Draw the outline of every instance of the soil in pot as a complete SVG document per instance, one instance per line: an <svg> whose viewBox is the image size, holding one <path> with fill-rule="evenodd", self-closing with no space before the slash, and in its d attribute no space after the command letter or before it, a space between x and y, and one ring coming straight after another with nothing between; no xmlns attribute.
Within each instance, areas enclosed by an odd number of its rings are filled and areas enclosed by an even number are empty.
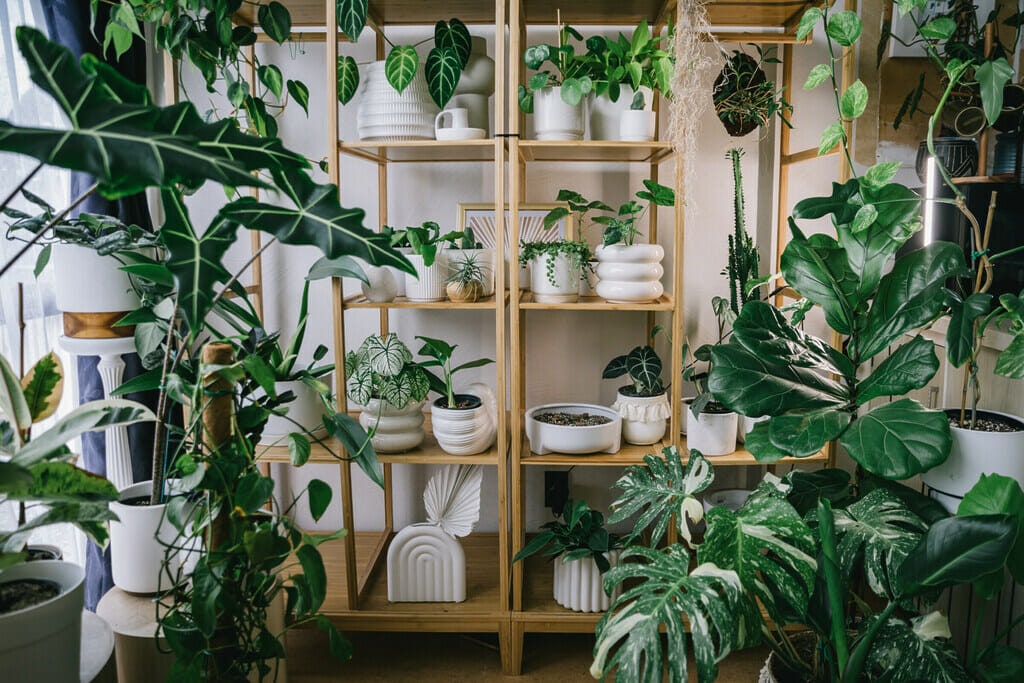
<svg viewBox="0 0 1024 683"><path fill-rule="evenodd" d="M539 422L561 426L580 427L602 425L611 422L611 419L603 415L594 415L587 413L547 412L535 415L534 419Z"/></svg>
<svg viewBox="0 0 1024 683"><path fill-rule="evenodd" d="M447 400L444 396L435 401L436 407L459 410L467 410L476 408L482 405L481 399L473 395L465 394L454 394L455 406L447 406Z"/></svg>
<svg viewBox="0 0 1024 683"><path fill-rule="evenodd" d="M53 581L38 579L21 579L0 584L0 614L10 613L40 604L57 596L60 592L60 585Z"/></svg>
<svg viewBox="0 0 1024 683"><path fill-rule="evenodd" d="M63 560L61 551L57 548L52 546L27 546L26 551L27 555L26 560L27 562L50 560Z"/></svg>
<svg viewBox="0 0 1024 683"><path fill-rule="evenodd" d="M950 426L977 431L999 433L1010 433L1024 431L1024 426L1019 421L1003 416L985 411L977 411L978 416L972 428L970 424L970 412L967 413L967 418L963 427L961 427L958 410L948 411Z"/></svg>

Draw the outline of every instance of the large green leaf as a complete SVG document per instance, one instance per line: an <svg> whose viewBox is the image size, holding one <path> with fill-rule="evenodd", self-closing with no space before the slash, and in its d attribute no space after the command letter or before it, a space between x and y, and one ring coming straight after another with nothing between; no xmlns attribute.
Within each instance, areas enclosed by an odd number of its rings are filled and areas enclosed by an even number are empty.
<svg viewBox="0 0 1024 683"><path fill-rule="evenodd" d="M1008 567L1015 580L1019 583L1024 583L1024 493L1019 482L1012 478L996 474L982 474L977 482L965 495L957 510L957 515L1002 514L1009 514L1017 520L1018 534L1016 542L1008 560Z"/></svg>
<svg viewBox="0 0 1024 683"><path fill-rule="evenodd" d="M101 503L117 500L119 494L115 486L105 477L87 472L68 462L52 462L42 461L28 468L32 478L30 483L20 486L4 486L0 488L9 500L36 501L43 503L66 502L94 502Z"/></svg>
<svg viewBox="0 0 1024 683"><path fill-rule="evenodd" d="M260 202L251 197L245 197L225 205L220 214L249 228L271 233L285 244L315 245L330 259L345 255L356 256L374 265L389 265L414 275L416 270L400 253L390 247L387 238L364 227L362 223L365 213L362 209L343 208L339 203L337 186L330 184L317 184L303 171L274 172L276 184L295 204L294 209Z"/></svg>
<svg viewBox="0 0 1024 683"><path fill-rule="evenodd" d="M884 489L879 488L872 491L862 499L842 509L834 509L834 522L837 541L837 553L840 567L846 577L852 576L855 567L864 567L868 584L877 595L890 598L894 596L893 586L895 574L907 554L916 547L926 527L923 521L911 512L899 500Z"/></svg>
<svg viewBox="0 0 1024 683"><path fill-rule="evenodd" d="M35 363L22 381L25 400L28 406L32 422L36 423L52 415L56 410L62 396L63 380L63 369L59 358L54 352L50 352Z"/></svg>
<svg viewBox="0 0 1024 683"><path fill-rule="evenodd" d="M44 432L36 436L13 456L11 461L23 467L27 467L44 460L60 450L70 441L87 432L155 420L154 414L142 404L121 399L107 399L100 401L92 401L78 406Z"/></svg>
<svg viewBox="0 0 1024 683"><path fill-rule="evenodd" d="M352 56L338 56L336 66L337 96L339 101L343 104L348 104L357 93L360 78L357 64Z"/></svg>
<svg viewBox="0 0 1024 683"><path fill-rule="evenodd" d="M862 405L876 398L887 396L900 396L925 386L934 376L938 369L939 362L934 350L934 343L918 335L909 342L901 346L873 370L870 375L858 384L856 391L858 405Z"/></svg>
<svg viewBox="0 0 1024 683"><path fill-rule="evenodd" d="M931 526L917 547L908 554L897 574L896 588L900 597L913 597L926 590L941 589L957 584L970 582L995 571L1005 564L1017 537L1017 520L1009 515L1001 514L956 516L938 521Z"/></svg>
<svg viewBox="0 0 1024 683"><path fill-rule="evenodd" d="M461 75L462 63L459 55L454 47L434 47L428 54L425 64L425 73L428 91L432 99L442 110L453 95Z"/></svg>
<svg viewBox="0 0 1024 683"><path fill-rule="evenodd" d="M660 542L674 516L684 538L690 540L689 522L698 524L703 516L702 503L693 496L709 487L714 478L714 469L710 462L696 451L691 451L688 463L684 466L678 449L674 446L663 448L661 457L652 454L644 455L644 465L628 466L614 486L623 492L612 504L609 525L635 517L631 538L638 538L645 529L650 529L649 543L653 546Z"/></svg>
<svg viewBox="0 0 1024 683"><path fill-rule="evenodd" d="M23 433L31 427L32 422L31 413L22 390L20 380L3 356L0 356L0 412L6 420L12 421L14 447L20 447L23 442Z"/></svg>
<svg viewBox="0 0 1024 683"><path fill-rule="evenodd" d="M734 650L756 642L760 618L752 601L748 599L736 573L705 563L689 571L690 557L682 545L675 544L662 551L634 545L622 553L620 565L609 570L603 579L606 589L627 581L632 582L597 624L594 658L590 671L595 678L606 676L615 670L617 679L639 683L661 683L664 663L667 659L667 678L673 683L682 683L687 680L687 627L683 620L684 613L689 625L699 681L709 683L716 679L718 663ZM667 647L663 647L662 637L667 638Z"/></svg>
<svg viewBox="0 0 1024 683"><path fill-rule="evenodd" d="M708 563L736 572L746 590L757 596L773 619L780 620L783 614L802 614L806 609L813 590L817 567L815 537L804 520L784 497L790 487L773 477L767 477L736 513L720 505L707 512L707 528L704 544L699 547L697 558L700 564Z"/></svg>
<svg viewBox="0 0 1024 683"><path fill-rule="evenodd" d="M944 301L942 290L947 279L963 272L965 268L962 249L957 245L947 242L934 242L898 259L890 272L882 278L868 314L858 326L860 331L855 344L851 343L850 356L861 362L865 362L907 333L920 327L934 319L942 309Z"/></svg>
<svg viewBox="0 0 1024 683"><path fill-rule="evenodd" d="M470 34L465 24L457 18L452 18L449 22L439 21L435 24L434 32L435 46L441 48L452 48L459 57L460 69L465 67L471 53L472 43Z"/></svg>
<svg viewBox="0 0 1024 683"><path fill-rule="evenodd" d="M336 16L339 28L353 43L357 42L366 23L368 0L336 0Z"/></svg>
<svg viewBox="0 0 1024 683"><path fill-rule="evenodd" d="M828 468L807 472L792 470L782 479L792 487L786 497L801 516L817 508L818 500L823 498L827 499L835 506L842 503L851 493L851 475L844 470Z"/></svg>
<svg viewBox="0 0 1024 683"><path fill-rule="evenodd" d="M912 625L900 619L890 618L880 627L865 660L866 672L871 680L914 681L926 681L937 683L966 683L972 679L965 671L959 655L949 639L948 623L944 633L936 633L936 628L925 626L935 619L932 614L912 619Z"/></svg>
<svg viewBox="0 0 1024 683"><path fill-rule="evenodd" d="M8 547L12 538L23 537L25 532L55 524L71 523L85 533L87 537L102 548L106 545L108 535L106 522L116 519L116 515L110 510L107 502L84 502L82 503L62 503L51 507L25 524L19 526L17 533L6 535L0 532L0 548L8 552L13 549Z"/></svg>
<svg viewBox="0 0 1024 683"><path fill-rule="evenodd" d="M915 400L905 398L881 406L858 418L842 436L840 442L854 460L869 472L888 479L901 480L917 475L942 463L948 457L951 441L948 420L944 412L926 409Z"/></svg>
<svg viewBox="0 0 1024 683"><path fill-rule="evenodd" d="M805 238L791 221L793 237L786 247L781 258L781 270L788 284L799 293L822 308L829 326L841 334L850 334L854 329L856 318L864 304L860 294L858 274L850 269L846 252L834 238L823 234L814 234Z"/></svg>
<svg viewBox="0 0 1024 683"><path fill-rule="evenodd" d="M746 448L758 462L766 464L776 462L791 455L772 444L770 437L770 420L756 423L753 429L746 434L745 444Z"/></svg>
<svg viewBox="0 0 1024 683"><path fill-rule="evenodd" d="M749 350L766 358L776 359L778 363L816 370L851 378L855 373L855 368L848 358L821 339L807 334L788 321L778 309L764 301L751 301L744 305L739 316L733 323L733 338Z"/></svg>
<svg viewBox="0 0 1024 683"><path fill-rule="evenodd" d="M373 372L381 375L390 376L398 375L406 364L412 360L412 355L408 348L398 337L396 333L390 333L382 338L376 335L369 336L363 346L365 350L367 363Z"/></svg>
<svg viewBox="0 0 1024 683"><path fill-rule="evenodd" d="M852 416L848 410L832 408L820 409L771 417L768 423L769 437L772 445L792 457L808 457L821 451L825 444L839 436L850 423Z"/></svg>
<svg viewBox="0 0 1024 683"><path fill-rule="evenodd" d="M332 435L340 441L347 453L347 458L354 462L374 483L383 488L384 484L383 475L383 469L378 459L369 437L366 432L352 416L342 413L337 413L330 417L325 417L324 423Z"/></svg>
<svg viewBox="0 0 1024 683"><path fill-rule="evenodd" d="M988 125L994 125L1002 110L1004 88L1014 75L1014 69L1004 56L993 60L986 60L975 69L975 76L978 82L983 108Z"/></svg>
<svg viewBox="0 0 1024 683"><path fill-rule="evenodd" d="M402 93L411 83L415 76L419 65L419 57L414 47L407 45L399 45L392 48L385 61L385 76L388 82L398 93Z"/></svg>

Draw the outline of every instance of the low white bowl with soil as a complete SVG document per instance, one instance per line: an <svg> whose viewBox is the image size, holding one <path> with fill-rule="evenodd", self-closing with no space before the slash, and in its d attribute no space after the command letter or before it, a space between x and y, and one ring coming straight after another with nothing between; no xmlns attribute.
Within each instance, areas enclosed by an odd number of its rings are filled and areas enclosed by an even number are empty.
<svg viewBox="0 0 1024 683"><path fill-rule="evenodd" d="M963 497L978 481L982 474L999 474L1024 482L1024 420L1014 415L993 411L979 410L976 429L966 429L959 427L959 409L947 409L951 427L952 444L948 458L944 463L922 474L921 479L931 488L930 495L941 502L949 512L954 513Z"/></svg>
<svg viewBox="0 0 1024 683"><path fill-rule="evenodd" d="M431 420L432 432L442 450L450 455L474 455L484 452L494 444L497 434L497 422L496 399L488 386L480 384L474 384L454 394L456 408L448 408L446 396L435 400L431 408Z"/></svg>
<svg viewBox="0 0 1024 683"><path fill-rule="evenodd" d="M603 452L613 454L620 450L622 434L622 418L615 410L601 405L574 403L553 403L533 407L526 412L526 431L532 452L541 455L549 453L588 454Z"/></svg>

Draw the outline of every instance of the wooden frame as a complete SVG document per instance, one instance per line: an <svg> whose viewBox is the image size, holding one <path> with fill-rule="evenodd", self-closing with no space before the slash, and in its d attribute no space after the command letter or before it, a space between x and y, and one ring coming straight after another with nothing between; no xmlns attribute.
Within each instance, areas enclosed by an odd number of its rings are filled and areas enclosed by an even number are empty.
<svg viewBox="0 0 1024 683"><path fill-rule="evenodd" d="M515 234L521 238L523 234L523 218L535 219L541 218L553 209L568 206L564 203L555 202L553 203L523 203L518 205L519 228ZM456 226L456 230L463 230L476 214L489 214L493 216L495 205L488 203L459 203ZM552 238L538 241L553 241L564 238L573 239L575 235L575 216L571 213L557 223L557 229L537 234L548 234ZM511 206L505 203L505 224L506 246L511 238L510 227ZM486 248L495 247L493 236L490 242L481 240ZM474 233L479 237L480 233L474 229Z"/></svg>

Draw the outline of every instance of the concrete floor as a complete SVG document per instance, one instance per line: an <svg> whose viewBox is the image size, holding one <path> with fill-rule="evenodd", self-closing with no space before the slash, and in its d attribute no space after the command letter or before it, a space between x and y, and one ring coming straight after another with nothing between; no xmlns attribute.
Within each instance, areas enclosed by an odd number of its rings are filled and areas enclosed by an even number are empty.
<svg viewBox="0 0 1024 683"><path fill-rule="evenodd" d="M375 681L415 681L419 683L477 681L533 682L554 681L561 683L592 682L589 672L593 636L586 634L527 634L524 646L523 674L520 678L502 675L496 638L493 634L484 635L397 633L358 633L346 634L354 645L354 658L348 662L337 662L330 658L325 634L313 629L298 629L288 635L289 683L323 683L343 680L347 683ZM768 654L763 648L755 648L732 655L720 665L718 682L754 682ZM697 679L691 670L691 680Z"/></svg>

